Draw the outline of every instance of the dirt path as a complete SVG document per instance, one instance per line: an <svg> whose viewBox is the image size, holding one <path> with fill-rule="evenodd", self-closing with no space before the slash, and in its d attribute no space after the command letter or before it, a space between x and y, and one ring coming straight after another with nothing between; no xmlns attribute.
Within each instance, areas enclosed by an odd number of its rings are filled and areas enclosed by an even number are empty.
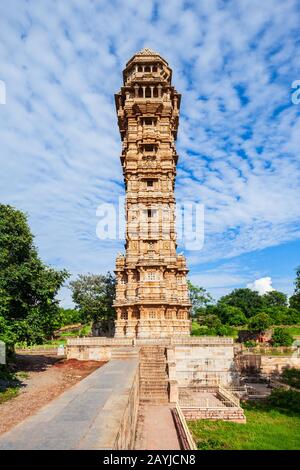
<svg viewBox="0 0 300 470"><path fill-rule="evenodd" d="M43 406L99 367L101 367L104 363L93 361L63 360L56 357L37 355L19 355L16 359L16 371L24 373L27 377L22 379L22 386L20 390L19 395L6 402L0 404L0 434L6 432L27 417L32 415Z"/></svg>

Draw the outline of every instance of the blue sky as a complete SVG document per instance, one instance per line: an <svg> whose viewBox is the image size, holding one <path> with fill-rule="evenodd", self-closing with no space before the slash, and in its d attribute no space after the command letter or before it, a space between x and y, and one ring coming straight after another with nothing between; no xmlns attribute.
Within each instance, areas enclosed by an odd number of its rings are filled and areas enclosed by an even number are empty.
<svg viewBox="0 0 300 470"><path fill-rule="evenodd" d="M115 202L124 192L119 156L121 145L117 126L113 94L120 89L124 64L136 51L149 46L167 59L173 70L173 84L183 94L177 148L180 156L176 188L177 200L192 199L205 205L205 242L202 251L186 251L191 279L219 296L236 287L243 287L263 277L270 277L274 288L291 293L295 267L299 264L300 233L299 174L300 126L300 106L291 103L292 82L300 78L300 2L296 0L191 1L169 0L163 2L146 0L108 1L31 1L11 0L1 6L0 33L0 79L6 84L6 105L0 105L0 202L14 205L28 213L31 227L42 258L48 263L59 268L66 267L72 274L113 270L116 253L122 249L122 242L100 241L96 236L96 209L102 202ZM68 292L61 293L66 306L69 302Z"/></svg>

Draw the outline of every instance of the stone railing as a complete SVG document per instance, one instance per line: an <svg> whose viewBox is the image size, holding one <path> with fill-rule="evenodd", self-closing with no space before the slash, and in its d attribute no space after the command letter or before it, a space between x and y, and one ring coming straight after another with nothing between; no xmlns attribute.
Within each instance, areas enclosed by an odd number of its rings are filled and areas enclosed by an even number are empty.
<svg viewBox="0 0 300 470"><path fill-rule="evenodd" d="M155 338L127 338L105 337L94 337L72 338L67 338L67 345L70 346L111 346L126 345L131 346L135 345L159 344L168 346L185 345L233 345L233 339L225 337L213 337L209 336L207 337L203 336L199 337L185 336L177 336L179 337ZM182 321L185 322L188 320L175 320L178 322Z"/></svg>
<svg viewBox="0 0 300 470"><path fill-rule="evenodd" d="M220 385L218 387L218 394L221 398L221 399L223 398L230 403L232 403L236 406L239 407L240 405L240 401L238 397L233 394L230 390L226 389Z"/></svg>
<svg viewBox="0 0 300 470"><path fill-rule="evenodd" d="M197 450L197 447L190 431L187 425L186 420L184 416L178 403L176 403L176 405L172 412L174 419L176 427L183 450Z"/></svg>
<svg viewBox="0 0 300 470"><path fill-rule="evenodd" d="M224 337L200 336L202 337L182 336L175 336L168 338L136 338L136 344L160 344L168 346L193 345L197 345L195 346L202 345L233 345L233 338ZM188 321L186 320L182 320L183 322ZM179 322L181 320L176 320Z"/></svg>
<svg viewBox="0 0 300 470"><path fill-rule="evenodd" d="M127 345L132 346L133 342L134 341L130 338L100 337L85 337L81 338L69 338L67 341L67 345L70 346L107 346L123 346Z"/></svg>

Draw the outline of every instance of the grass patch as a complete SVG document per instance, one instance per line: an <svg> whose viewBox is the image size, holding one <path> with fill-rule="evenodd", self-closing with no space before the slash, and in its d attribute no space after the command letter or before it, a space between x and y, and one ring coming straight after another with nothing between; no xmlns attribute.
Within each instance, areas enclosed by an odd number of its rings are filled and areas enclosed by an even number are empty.
<svg viewBox="0 0 300 470"><path fill-rule="evenodd" d="M243 406L247 420L247 424L229 423L231 422L201 420L188 422L189 427L200 450L300 450L300 414L290 411L279 410L267 404L244 404Z"/></svg>
<svg viewBox="0 0 300 470"><path fill-rule="evenodd" d="M285 326L285 328L287 328L290 334L294 337L298 336L299 338L300 336L300 326L294 326L288 327L290 326Z"/></svg>
<svg viewBox="0 0 300 470"><path fill-rule="evenodd" d="M17 396L20 388L22 384L20 378L22 373L17 373L13 372L5 365L0 366L0 404L9 400Z"/></svg>
<svg viewBox="0 0 300 470"><path fill-rule="evenodd" d="M6 391L1 392L0 390L0 404L1 404L17 396L19 392L19 387L10 387L5 390Z"/></svg>

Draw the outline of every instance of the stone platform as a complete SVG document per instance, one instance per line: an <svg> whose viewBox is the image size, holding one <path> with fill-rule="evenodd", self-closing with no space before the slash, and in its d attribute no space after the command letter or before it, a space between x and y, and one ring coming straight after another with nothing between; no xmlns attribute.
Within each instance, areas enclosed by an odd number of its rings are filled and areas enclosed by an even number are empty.
<svg viewBox="0 0 300 470"><path fill-rule="evenodd" d="M138 364L138 358L112 360L91 374L37 412L34 416L28 418L0 437L0 450L8 449L15 450L60 450L83 449L129 449L133 448L139 401Z"/></svg>

